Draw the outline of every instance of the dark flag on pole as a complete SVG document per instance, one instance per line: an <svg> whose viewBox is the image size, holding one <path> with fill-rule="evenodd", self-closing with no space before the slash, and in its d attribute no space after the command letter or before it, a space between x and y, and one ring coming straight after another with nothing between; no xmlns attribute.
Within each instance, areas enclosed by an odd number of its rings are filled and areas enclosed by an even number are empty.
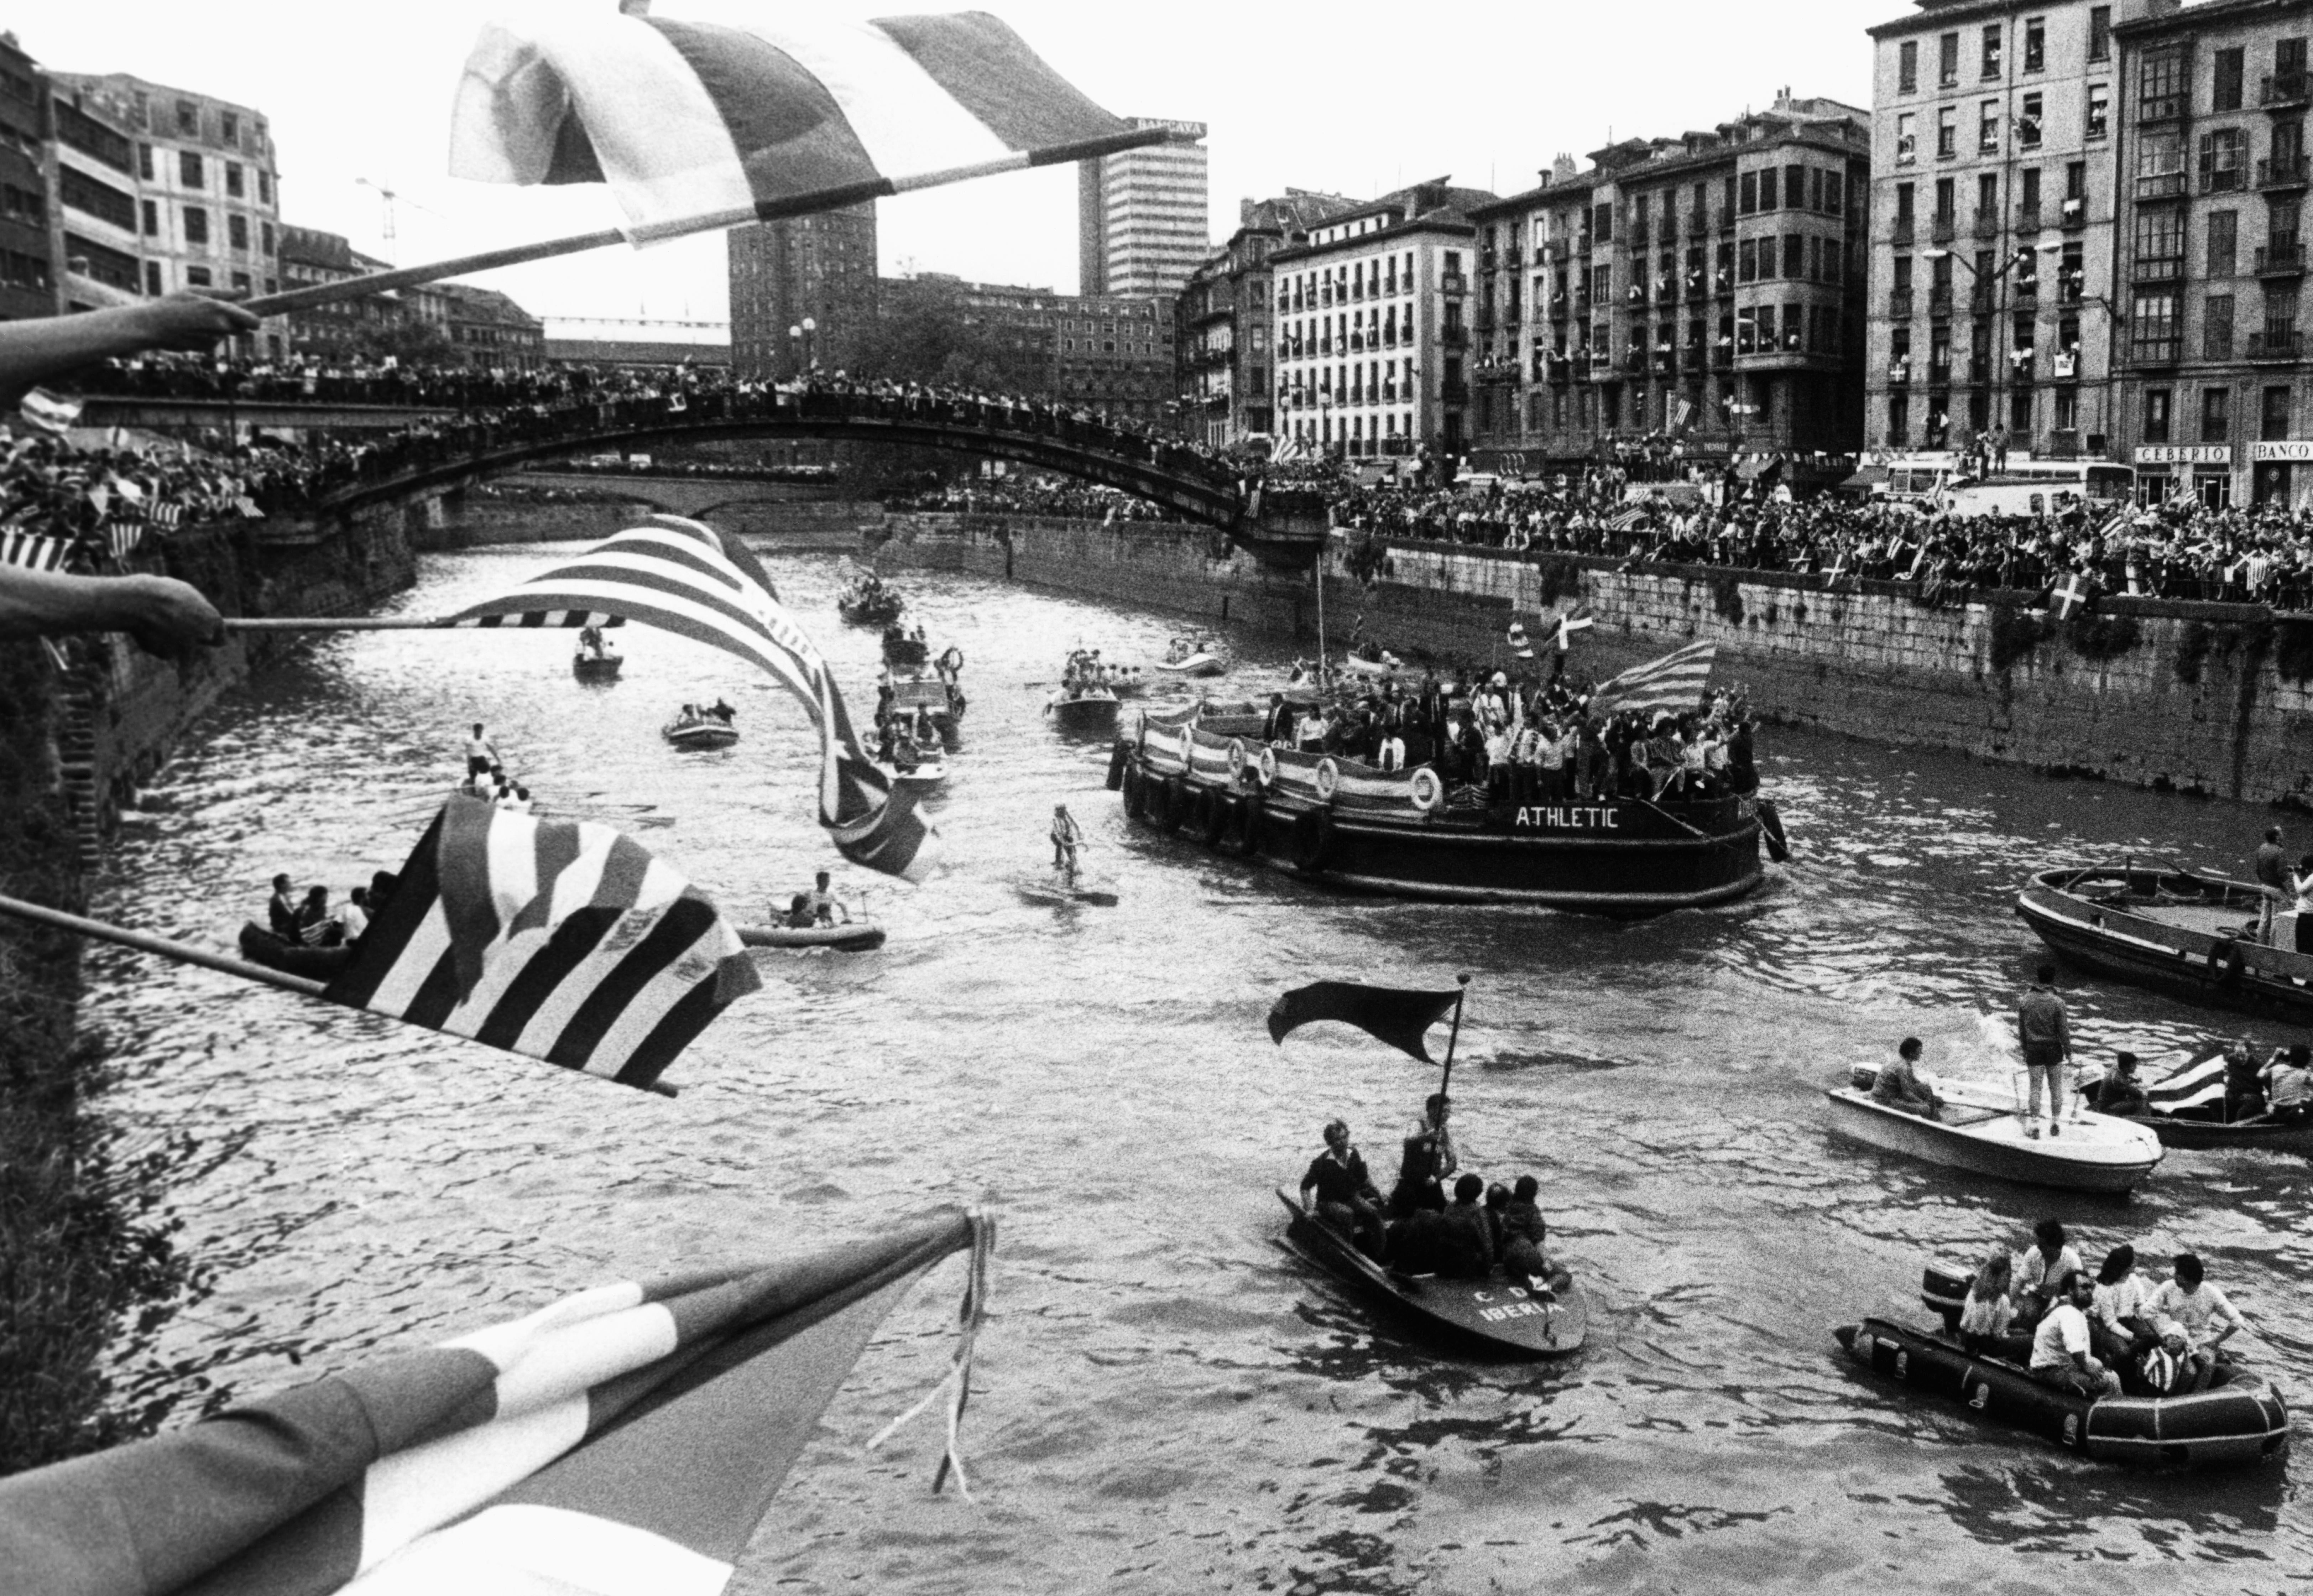
<svg viewBox="0 0 2313 1596"><path fill-rule="evenodd" d="M1280 1044L1288 1034L1305 1024L1334 1020L1353 1026L1419 1060L1433 1063L1424 1045L1426 1031L1451 1013L1462 994L1457 991L1425 991L1375 987L1355 983L1324 981L1287 992L1279 998L1268 1015L1268 1028L1273 1041Z"/></svg>

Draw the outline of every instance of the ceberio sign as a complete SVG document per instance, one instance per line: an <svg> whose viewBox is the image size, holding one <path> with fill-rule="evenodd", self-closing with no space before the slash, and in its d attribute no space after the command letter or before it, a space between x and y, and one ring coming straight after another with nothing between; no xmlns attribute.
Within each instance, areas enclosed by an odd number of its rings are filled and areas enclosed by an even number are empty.
<svg viewBox="0 0 2313 1596"><path fill-rule="evenodd" d="M2139 465L2196 464L2225 465L2231 463L2231 448L2227 445L2139 445L2134 452L2134 463Z"/></svg>

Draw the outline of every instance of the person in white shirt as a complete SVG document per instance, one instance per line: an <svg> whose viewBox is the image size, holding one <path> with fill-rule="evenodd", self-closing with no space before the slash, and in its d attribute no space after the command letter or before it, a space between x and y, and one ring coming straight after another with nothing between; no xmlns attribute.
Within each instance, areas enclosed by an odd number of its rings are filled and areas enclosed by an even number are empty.
<svg viewBox="0 0 2313 1596"><path fill-rule="evenodd" d="M356 886L350 889L347 902L338 909L333 918L341 929L341 941L349 944L356 942L365 931L369 923L368 905L369 895L367 887Z"/></svg>
<svg viewBox="0 0 2313 1596"><path fill-rule="evenodd" d="M2092 1301L2094 1283L2083 1271L2067 1272L2059 1281L2061 1296L2044 1316L2033 1341L2029 1372L2039 1382L2091 1398L2120 1395L2119 1377L2093 1356L2087 1309Z"/></svg>
<svg viewBox="0 0 2313 1596"><path fill-rule="evenodd" d="M2092 1342L2098 1355L2117 1367L2157 1345L2157 1338L2150 1327L2150 1289L2136 1273L2133 1248L2124 1243L2109 1251L2098 1273L2089 1312Z"/></svg>
<svg viewBox="0 0 2313 1596"><path fill-rule="evenodd" d="M2036 1321L2057 1295L2056 1285L2067 1273L2085 1271L2078 1251L2071 1246L2062 1222L2050 1218L2035 1226L2036 1246L2026 1250L2017 1260L2014 1276L2014 1290L2019 1321L2027 1324Z"/></svg>
<svg viewBox="0 0 2313 1596"><path fill-rule="evenodd" d="M2148 1306L2150 1314L2174 1320L2185 1335L2194 1371L2189 1389L2203 1390L2213 1384L2222 1343L2247 1325L2220 1288L2204 1281L2204 1266L2197 1256L2186 1252L2174 1257L2173 1278L2152 1292Z"/></svg>
<svg viewBox="0 0 2313 1596"><path fill-rule="evenodd" d="M1996 1251L1984 1260L1971 1281L1959 1321L1959 1334L1963 1347L1974 1355L2000 1357L2019 1362L2028 1359L2033 1338L2010 1333L2015 1313L2009 1295L2012 1272L2010 1260L2004 1249Z"/></svg>
<svg viewBox="0 0 2313 1596"><path fill-rule="evenodd" d="M1382 740L1378 753L1379 767L1382 771L1393 772L1404 769L1406 753L1404 742L1395 730L1392 729Z"/></svg>

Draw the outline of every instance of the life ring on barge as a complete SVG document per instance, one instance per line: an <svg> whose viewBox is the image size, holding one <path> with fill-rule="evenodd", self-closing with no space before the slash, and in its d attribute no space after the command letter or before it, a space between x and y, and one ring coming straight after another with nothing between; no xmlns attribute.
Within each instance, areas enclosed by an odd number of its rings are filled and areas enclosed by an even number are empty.
<svg viewBox="0 0 2313 1596"><path fill-rule="evenodd" d="M1227 768L1233 784L1242 784L1248 762L1248 756L1242 738L1231 738L1227 752Z"/></svg>
<svg viewBox="0 0 2313 1596"><path fill-rule="evenodd" d="M1413 771L1409 780L1411 800L1417 811L1426 816L1435 813L1443 807L1446 795L1443 782L1434 769L1424 764Z"/></svg>
<svg viewBox="0 0 2313 1596"><path fill-rule="evenodd" d="M1332 847L1334 829L1332 816L1328 808L1306 810L1294 818L1291 833L1289 859L1294 868L1306 876L1322 873Z"/></svg>

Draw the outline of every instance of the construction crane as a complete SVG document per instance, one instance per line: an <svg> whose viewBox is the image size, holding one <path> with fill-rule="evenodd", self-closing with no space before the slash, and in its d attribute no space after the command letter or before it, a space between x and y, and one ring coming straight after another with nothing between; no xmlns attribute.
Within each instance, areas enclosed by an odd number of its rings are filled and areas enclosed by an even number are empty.
<svg viewBox="0 0 2313 1596"><path fill-rule="evenodd" d="M393 187L363 177L355 179L357 185L370 187L381 196L383 207L382 234L383 252L390 266L397 263L397 225L398 207L404 198ZM446 221L439 213L414 200L409 200L413 207Z"/></svg>

